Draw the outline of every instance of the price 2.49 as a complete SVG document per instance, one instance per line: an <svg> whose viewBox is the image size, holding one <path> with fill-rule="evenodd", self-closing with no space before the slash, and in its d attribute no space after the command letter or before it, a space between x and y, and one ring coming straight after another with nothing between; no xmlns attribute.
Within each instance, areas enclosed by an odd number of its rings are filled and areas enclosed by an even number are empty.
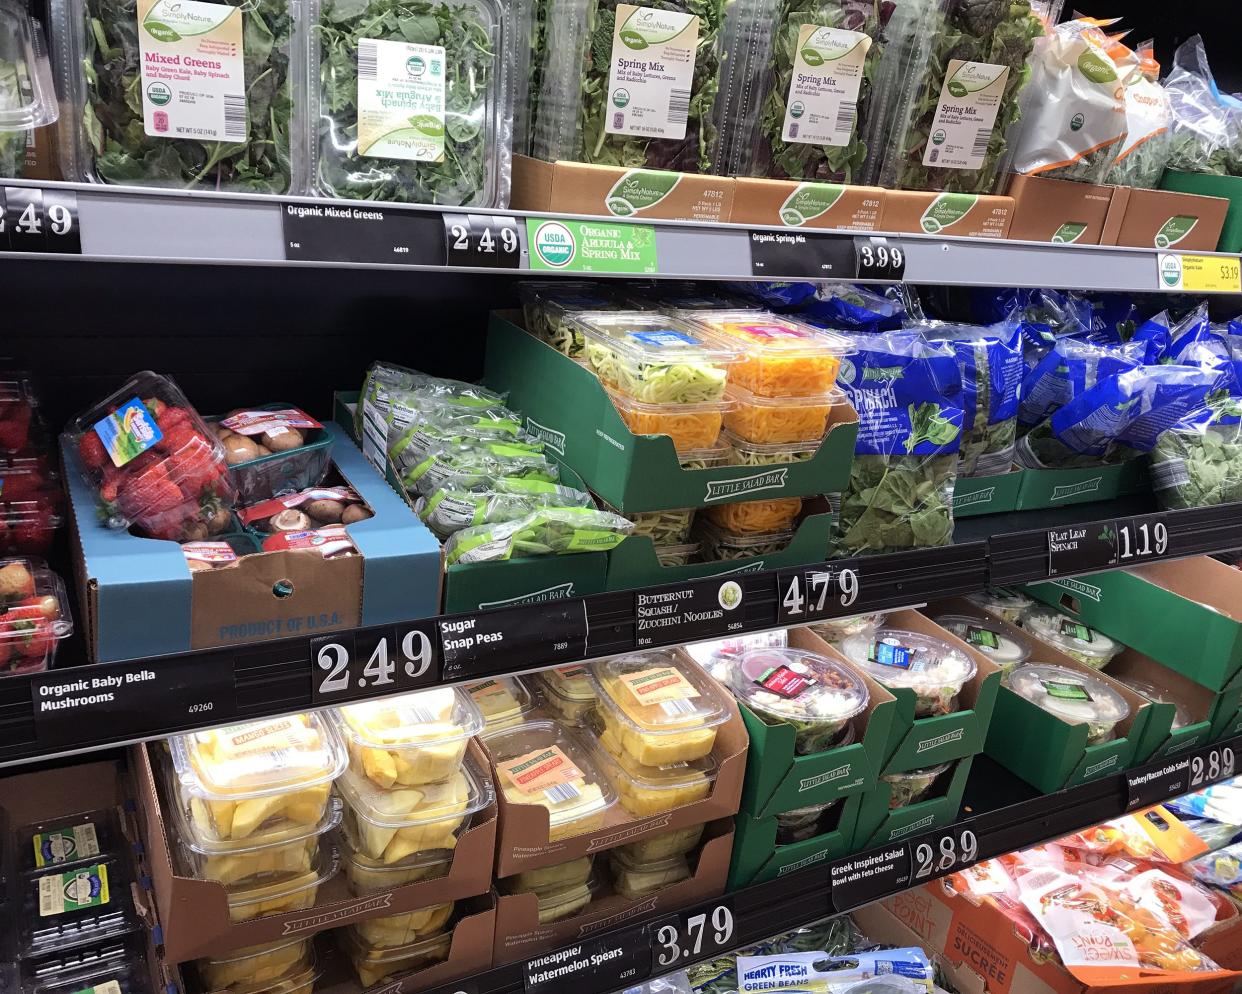
<svg viewBox="0 0 1242 994"><path fill-rule="evenodd" d="M670 970L687 961L713 956L733 946L735 923L731 906L726 902L721 902L704 912L692 913L686 912L655 925L652 932L655 967L660 970Z"/></svg>
<svg viewBox="0 0 1242 994"><path fill-rule="evenodd" d="M414 689L436 683L439 675L435 666L436 649L434 632L428 627L410 625L374 632L344 632L311 640L312 686L312 702L322 704Z"/></svg>

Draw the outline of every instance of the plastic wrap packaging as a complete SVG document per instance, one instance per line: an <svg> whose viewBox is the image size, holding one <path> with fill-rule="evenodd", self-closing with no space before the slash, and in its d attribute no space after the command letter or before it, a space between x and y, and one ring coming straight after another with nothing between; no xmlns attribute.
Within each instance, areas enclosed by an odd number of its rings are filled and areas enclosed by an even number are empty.
<svg viewBox="0 0 1242 994"><path fill-rule="evenodd" d="M284 194L304 189L301 164L305 123L303 14L300 0L248 0L244 3L211 3L189 0L52 0L54 51L60 96L79 111L63 120L61 139L62 167L67 178L116 184L242 193Z"/></svg>
<svg viewBox="0 0 1242 994"><path fill-rule="evenodd" d="M26 5L12 0L3 0L0 4L0 178L21 178L24 171L27 142L33 129L55 122L59 114L51 68L41 27L26 11Z"/></svg>
<svg viewBox="0 0 1242 994"><path fill-rule="evenodd" d="M873 85L886 44L886 28L898 5L892 0L751 0L756 17L739 19L738 46L731 48L721 95L721 171L733 175L849 184L859 182L868 154L868 123L874 100Z"/></svg>
<svg viewBox="0 0 1242 994"><path fill-rule="evenodd" d="M513 8L494 0L310 0L314 39L312 55L315 185L325 195L358 199L492 208L507 206L511 167L512 134Z"/></svg>
<svg viewBox="0 0 1242 994"><path fill-rule="evenodd" d="M928 342L915 332L896 332L853 337L858 352L844 363L839 381L860 418L860 428L849 483L842 496L837 542L840 553L845 555L944 545L952 541L953 523L952 500L963 420L961 376L951 346Z"/></svg>
<svg viewBox="0 0 1242 994"><path fill-rule="evenodd" d="M587 282L559 280L555 281L521 283L519 289L526 329L565 355L575 358L583 352L583 340L580 330L575 330L566 319L567 315L577 311L601 311L620 305L620 296L605 286Z"/></svg>
<svg viewBox="0 0 1242 994"><path fill-rule="evenodd" d="M593 508L557 507L537 509L518 519L497 524L470 527L455 532L444 547L447 564L503 560L518 558L610 550L620 544L633 530L633 523L623 517Z"/></svg>
<svg viewBox="0 0 1242 994"><path fill-rule="evenodd" d="M880 288L882 293L871 288L843 283L825 283L817 285L814 295L803 303L803 318L832 329L859 332L899 330L907 320L920 320L922 316L916 295L904 284Z"/></svg>
<svg viewBox="0 0 1242 994"><path fill-rule="evenodd" d="M592 507L590 494L562 485L541 480L501 476L473 485L445 484L428 495L420 495L416 500L415 509L421 520L443 541L461 529L510 521L524 517L536 510L559 507Z"/></svg>
<svg viewBox="0 0 1242 994"><path fill-rule="evenodd" d="M1222 175L1242 175L1242 129L1219 92L1209 65L1202 37L1196 34L1181 44L1175 54L1174 65L1164 85L1172 111L1172 150L1166 167L1171 170Z"/></svg>
<svg viewBox="0 0 1242 994"><path fill-rule="evenodd" d="M900 9L889 31L904 51L901 58L885 59L876 87L892 101L876 124L887 142L877 183L889 188L980 194L995 193L1007 147L1007 133L1020 117L1019 96L1031 76L1027 59L1044 28L1028 0L928 0L906 12Z"/></svg>
<svg viewBox="0 0 1242 994"><path fill-rule="evenodd" d="M1124 97L1127 135L1107 180L1111 184L1142 189L1153 189L1158 186L1173 150L1172 135L1172 109L1169 97L1159 82L1160 65L1154 59L1151 41L1138 46L1124 80L1126 87Z"/></svg>
<svg viewBox="0 0 1242 994"><path fill-rule="evenodd" d="M642 168L711 173L718 146L714 107L720 81L725 0L674 0L653 8L607 0L546 0L543 63L533 146L535 156L548 160L568 160L628 168ZM669 68L664 74L649 68L654 61Z"/></svg>
<svg viewBox="0 0 1242 994"><path fill-rule="evenodd" d="M1133 342L1118 346L1096 344L1072 338L1058 338L1052 347L1026 375L1022 384L1018 416L1020 432L1028 431L1074 399L1100 382L1119 373L1138 368L1145 358L1146 346L1143 342Z"/></svg>
<svg viewBox="0 0 1242 994"><path fill-rule="evenodd" d="M1031 58L1032 78L1023 103L1021 130L1014 142L1013 172L1092 183L1104 182L1127 138L1127 119L1124 89L1129 67L1115 63L1111 51L1118 51L1096 21L1081 18L1058 25L1037 41Z"/></svg>
<svg viewBox="0 0 1242 994"><path fill-rule="evenodd" d="M43 560L31 558L0 559L0 675L40 672L52 668L60 641L72 633L73 623L68 611L68 602L63 581Z"/></svg>
<svg viewBox="0 0 1242 994"><path fill-rule="evenodd" d="M1172 509L1218 505L1242 500L1242 397L1233 391L1219 390L1207 395L1203 404L1159 434L1151 454L1152 490L1163 508Z"/></svg>

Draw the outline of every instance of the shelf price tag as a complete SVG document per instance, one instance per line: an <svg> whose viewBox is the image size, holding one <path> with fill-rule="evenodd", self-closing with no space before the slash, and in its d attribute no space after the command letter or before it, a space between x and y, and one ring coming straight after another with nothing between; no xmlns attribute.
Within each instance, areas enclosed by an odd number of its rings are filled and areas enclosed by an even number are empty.
<svg viewBox="0 0 1242 994"><path fill-rule="evenodd" d="M436 665L436 632L432 622L426 621L372 630L346 631L310 640L312 683L312 706L346 702L362 698L410 691L433 685L438 682L440 674Z"/></svg>
<svg viewBox="0 0 1242 994"><path fill-rule="evenodd" d="M1190 781L1189 790L1196 790L1236 776L1237 769L1236 742L1218 744L1201 750L1189 756Z"/></svg>
<svg viewBox="0 0 1242 994"><path fill-rule="evenodd" d="M1242 293L1242 260L1237 256L1219 256L1176 254L1160 254L1158 261L1158 288L1165 291Z"/></svg>
<svg viewBox="0 0 1242 994"><path fill-rule="evenodd" d="M857 567L835 568L829 565L822 568L782 572L777 576L778 624L804 624L827 618L846 616L857 612L853 610L861 591L861 581Z"/></svg>
<svg viewBox="0 0 1242 994"><path fill-rule="evenodd" d="M979 840L974 828L973 819L968 819L913 840L907 844L911 870L911 886L953 873L971 866L979 860Z"/></svg>
<svg viewBox="0 0 1242 994"><path fill-rule="evenodd" d="M1172 549L1166 514L1149 515L1049 529L1047 533L1048 561L1048 576L1064 576L1121 566L1127 566L1167 557Z"/></svg>
<svg viewBox="0 0 1242 994"><path fill-rule="evenodd" d="M677 644L719 637L745 629L744 587L738 580L718 578L694 582L682 587L635 593L635 643L638 648L660 645Z"/></svg>
<svg viewBox="0 0 1242 994"><path fill-rule="evenodd" d="M693 909L672 915L653 924L649 930L652 954L652 971L658 973L671 971L692 960L709 959L734 947L736 926L732 903L725 897L706 908Z"/></svg>
<svg viewBox="0 0 1242 994"><path fill-rule="evenodd" d="M47 190L25 187L8 187L0 189L0 251L26 252L56 254L80 254L81 248L77 195L74 191Z"/></svg>
<svg viewBox="0 0 1242 994"><path fill-rule="evenodd" d="M446 212L443 216L446 265L476 268L498 268L517 269L524 268L521 239L517 220L513 217L451 213Z"/></svg>
<svg viewBox="0 0 1242 994"><path fill-rule="evenodd" d="M481 678L507 672L580 660L587 655L586 646L589 630L585 601L579 598L487 612L437 621L443 658L442 679L446 681Z"/></svg>
<svg viewBox="0 0 1242 994"><path fill-rule="evenodd" d="M750 231L751 275L767 279L784 278L818 278L849 279L854 278L858 264L851 236L804 233L795 229L788 231Z"/></svg>
<svg viewBox="0 0 1242 994"><path fill-rule="evenodd" d="M906 843L897 842L882 849L863 853L829 864L832 905L839 914L876 901L908 886L910 881L912 860Z"/></svg>
<svg viewBox="0 0 1242 994"><path fill-rule="evenodd" d="M524 994L563 994L569 990L577 994L606 994L646 980L652 971L652 944L647 935L647 928L643 926L599 938L587 939L526 961L522 971Z"/></svg>
<svg viewBox="0 0 1242 994"><path fill-rule="evenodd" d="M857 257L857 278L865 280L900 281L904 278L906 263L906 256L903 248L883 237L872 237L856 236L854 240Z"/></svg>

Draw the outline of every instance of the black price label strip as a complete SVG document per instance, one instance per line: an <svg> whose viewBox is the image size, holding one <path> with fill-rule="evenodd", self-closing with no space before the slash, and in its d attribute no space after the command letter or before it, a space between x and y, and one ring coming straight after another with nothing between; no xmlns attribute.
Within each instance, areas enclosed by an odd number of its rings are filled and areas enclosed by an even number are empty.
<svg viewBox="0 0 1242 994"><path fill-rule="evenodd" d="M911 878L912 860L907 844L896 843L878 851L861 854L829 864L832 905L839 914L871 903L908 886Z"/></svg>
<svg viewBox="0 0 1242 994"><path fill-rule="evenodd" d="M785 231L750 231L751 268L753 276L771 279L780 278L819 278L850 279L856 275L857 261L852 237L805 233L797 230Z"/></svg>
<svg viewBox="0 0 1242 994"><path fill-rule="evenodd" d="M1136 564L1163 558L1173 554L1166 514L1153 514L1144 516L1049 529L1047 533L1048 563L1048 576L1065 576Z"/></svg>
<svg viewBox="0 0 1242 994"><path fill-rule="evenodd" d="M585 940L575 945L533 958L523 965L523 987L526 994L564 994L569 991L579 994L606 994L646 980L652 970L652 949L645 927L638 927L615 935Z"/></svg>
<svg viewBox="0 0 1242 994"><path fill-rule="evenodd" d="M27 187L0 187L0 251L58 254L81 254L80 226L77 195L74 191L31 188Z"/></svg>
<svg viewBox="0 0 1242 994"><path fill-rule="evenodd" d="M442 678L447 681L481 678L501 673L580 660L587 655L586 646L589 629L585 601L580 598L542 604L536 609L521 607L485 612L472 616L437 621L443 659Z"/></svg>
<svg viewBox="0 0 1242 994"><path fill-rule="evenodd" d="M778 624L801 624L822 619L849 615L861 592L861 579L857 567L826 567L782 572L777 576Z"/></svg>
<svg viewBox="0 0 1242 994"><path fill-rule="evenodd" d="M1235 739L1217 743L1145 768L1127 773L1127 810L1131 811L1160 804L1170 799L1232 778L1238 774L1238 751L1242 741Z"/></svg>
<svg viewBox="0 0 1242 994"><path fill-rule="evenodd" d="M311 699L313 705L334 704L367 697L405 692L433 685L439 681L436 653L436 631L431 620L376 630L348 631L316 638L310 641L312 678Z"/></svg>
<svg viewBox="0 0 1242 994"><path fill-rule="evenodd" d="M900 281L904 278L906 263L905 251L899 245L889 242L885 237L869 237L855 236L855 246L857 257L857 278L869 280L890 281Z"/></svg>
<svg viewBox="0 0 1242 994"><path fill-rule="evenodd" d="M744 590L740 582L727 578L698 581L678 588L635 593L635 645L640 648L659 645L679 644L722 636L745 628Z"/></svg>
<svg viewBox="0 0 1242 994"><path fill-rule="evenodd" d="M684 911L659 920L650 926L652 965L653 972L661 973L673 970L688 962L711 958L735 946L736 924L732 902L723 897L707 908Z"/></svg>
<svg viewBox="0 0 1242 994"><path fill-rule="evenodd" d="M347 205L286 203L281 210L286 260L303 261L435 266L444 264L440 214L362 204Z"/></svg>
<svg viewBox="0 0 1242 994"><path fill-rule="evenodd" d="M980 856L978 836L974 828L973 819L969 819L910 841L907 845L911 871L910 885L912 886L965 869L978 861Z"/></svg>

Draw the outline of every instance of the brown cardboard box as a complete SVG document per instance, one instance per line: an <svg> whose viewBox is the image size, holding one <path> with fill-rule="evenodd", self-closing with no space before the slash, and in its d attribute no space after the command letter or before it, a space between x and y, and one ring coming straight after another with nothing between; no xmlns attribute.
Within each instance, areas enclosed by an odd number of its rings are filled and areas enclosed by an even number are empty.
<svg viewBox="0 0 1242 994"><path fill-rule="evenodd" d="M581 914L545 925L539 924L537 896L533 893L498 895L494 956L495 965L526 959L548 949L582 940L597 933L618 927L635 920L646 919L720 895L725 891L733 840L733 826L731 820L721 820L707 826L705 840L690 878L662 889L636 902L612 892L611 868L604 853L596 858L595 872L601 879L602 891Z"/></svg>
<svg viewBox="0 0 1242 994"><path fill-rule="evenodd" d="M872 232L879 230L886 191L873 187L739 177L735 179L732 212L729 220L734 223Z"/></svg>
<svg viewBox="0 0 1242 994"><path fill-rule="evenodd" d="M309 935L353 921L414 910L481 894L490 890L497 820L495 804L476 815L472 825L461 835L448 876L401 886L390 891L357 897L351 894L343 872L321 885L312 909L266 916L243 922L230 922L226 889L220 883L181 876L174 862L170 838L160 806L150 748L141 744L130 751L140 831L144 839L148 866L154 885L156 905L165 934L165 961L175 963L284 938ZM479 751L472 756L483 767L487 763Z"/></svg>
<svg viewBox="0 0 1242 994"><path fill-rule="evenodd" d="M1087 244L1101 244L1112 203L1114 188L1028 175L1012 175L1007 193L1017 202L1009 237L1016 240Z"/></svg>
<svg viewBox="0 0 1242 994"><path fill-rule="evenodd" d="M734 180L726 177L653 170L628 170L617 167L563 161L547 162L515 154L513 164L511 207L517 210L643 219L684 220L723 222L730 218L734 193Z"/></svg>
<svg viewBox="0 0 1242 994"><path fill-rule="evenodd" d="M1010 228L1015 206L1012 197L885 190L881 227L883 231L952 236L1003 239L1010 236Z"/></svg>
<svg viewBox="0 0 1242 994"><path fill-rule="evenodd" d="M1230 203L1227 199L1167 191L1115 188L1112 207L1100 244L1168 249L1175 248L1180 251L1214 251L1218 244Z"/></svg>

